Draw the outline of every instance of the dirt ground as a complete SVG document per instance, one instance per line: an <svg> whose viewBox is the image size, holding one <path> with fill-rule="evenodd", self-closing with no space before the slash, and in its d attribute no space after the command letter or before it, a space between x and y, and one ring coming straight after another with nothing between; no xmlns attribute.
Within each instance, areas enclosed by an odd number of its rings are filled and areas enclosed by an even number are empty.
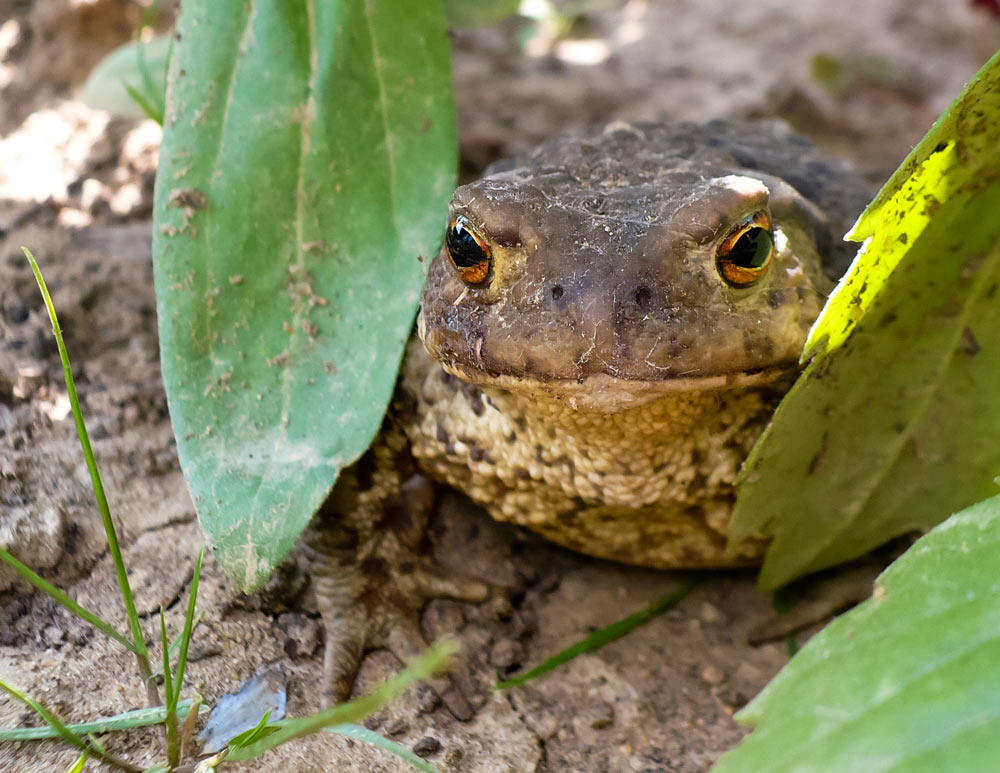
<svg viewBox="0 0 1000 773"><path fill-rule="evenodd" d="M31 247L46 274L73 359L75 377L150 640L155 637L154 612L163 604L176 631L201 534L178 464L160 377L150 251L152 190L160 134L155 124L110 118L73 100L88 70L105 52L134 34L142 8L125 0L0 0L0 543L75 597L124 627L111 566L71 417L49 323L20 246ZM629 1L625 6L580 17L568 39L525 34L517 25L454 35L454 63L464 175L472 175L490 161L559 133L615 119L702 119L767 115L782 117L830 150L852 159L875 184L886 177L1000 42L1000 23L985 5L957 0L772 0L686 3ZM454 632L464 645L457 681L479 710L473 720L459 723L426 688L414 690L368 723L407 747L418 747L441 771L704 771L746 732L731 718L788 659L785 643L749 646L750 630L771 616L771 600L755 592L752 573L718 573L671 611L631 635L523 687L498 695L486 687L672 590L680 575L634 569L571 554L493 521L452 495L435 516L431 538L442 563L509 589L506 596L479 606L435 600L421 621L428 639ZM323 642L302 572L293 566L264 592L245 599L209 559L198 599L204 618L195 635L186 694L197 690L210 705L271 663L287 678L290 715L316 709ZM0 676L42 700L65 720L80 721L139 707L144 699L133 664L121 651L0 566ZM325 734L287 747L235 770L390 771L411 769L382 751ZM0 746L0 771L66 770L76 755L52 743ZM143 731L104 737L110 750L140 765L152 764L161 745L157 734ZM367 689L400 666L387 652L374 652L365 660L358 689ZM21 705L0 696L0 727L37 723Z"/></svg>

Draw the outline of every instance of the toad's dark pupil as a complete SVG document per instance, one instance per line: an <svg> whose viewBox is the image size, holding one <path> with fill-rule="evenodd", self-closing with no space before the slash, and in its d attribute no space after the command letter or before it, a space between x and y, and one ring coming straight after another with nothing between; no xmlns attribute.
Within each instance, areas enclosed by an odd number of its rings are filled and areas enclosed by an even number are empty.
<svg viewBox="0 0 1000 773"><path fill-rule="evenodd" d="M446 241L448 251L455 265L460 268L473 268L489 258L476 239L474 235L460 223L456 223L449 230Z"/></svg>
<svg viewBox="0 0 1000 773"><path fill-rule="evenodd" d="M772 238L768 230L762 227L752 227L742 234L733 246L726 258L737 266L748 269L759 268L766 263L772 248Z"/></svg>

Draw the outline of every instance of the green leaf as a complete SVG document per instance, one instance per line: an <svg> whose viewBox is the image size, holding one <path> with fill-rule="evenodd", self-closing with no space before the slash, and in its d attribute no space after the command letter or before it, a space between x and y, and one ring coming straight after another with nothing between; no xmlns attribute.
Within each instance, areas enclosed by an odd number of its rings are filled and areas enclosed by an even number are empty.
<svg viewBox="0 0 1000 773"><path fill-rule="evenodd" d="M455 181L456 141L446 32L441 2L293 2L250 5L232 0L191 0L183 4L169 78L167 116L155 199L154 262L163 372L181 463L204 529L218 559L245 592L259 586L289 549L344 467L364 452L378 428L415 312L426 264L439 246Z"/></svg>
<svg viewBox="0 0 1000 773"><path fill-rule="evenodd" d="M734 543L758 532L774 537L759 580L764 588L774 588L798 576L861 555L898 534L932 527L944 515L990 494L989 480L1000 470L1000 406L994 385L1000 382L1000 307L995 296L1000 280L1000 112L1000 57L992 59L889 181L855 226L852 237L871 241L830 300L806 345L814 359L786 398L745 465L729 536Z"/></svg>
<svg viewBox="0 0 1000 773"><path fill-rule="evenodd" d="M81 92L80 99L91 108L107 111L117 116L136 119L147 117L162 121L162 109L158 109L166 84L167 63L170 58L172 39L168 37L159 37L146 42L131 42L118 47L100 61L87 78Z"/></svg>
<svg viewBox="0 0 1000 773"><path fill-rule="evenodd" d="M713 769L714 773L844 771L855 773L936 773L940 771L994 771L1000 756L1000 600L996 558L1000 551L1000 495L961 511L917 542L878 579L873 598L830 624L803 648L737 719L758 725L755 731Z"/></svg>

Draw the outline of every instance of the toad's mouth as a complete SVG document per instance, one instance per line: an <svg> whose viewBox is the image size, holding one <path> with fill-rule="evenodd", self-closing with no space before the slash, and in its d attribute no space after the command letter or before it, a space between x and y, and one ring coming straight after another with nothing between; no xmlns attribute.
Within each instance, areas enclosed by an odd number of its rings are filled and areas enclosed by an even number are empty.
<svg viewBox="0 0 1000 773"><path fill-rule="evenodd" d="M615 413L643 405L667 394L690 393L738 389L769 385L786 389L801 369L795 362L776 365L745 372L710 375L671 376L660 379L639 379L618 377L603 373L595 373L574 379L543 379L525 375L495 374L453 363L440 362L442 369L464 381L480 386L492 387L540 399L547 399L563 402L575 409L607 413Z"/></svg>

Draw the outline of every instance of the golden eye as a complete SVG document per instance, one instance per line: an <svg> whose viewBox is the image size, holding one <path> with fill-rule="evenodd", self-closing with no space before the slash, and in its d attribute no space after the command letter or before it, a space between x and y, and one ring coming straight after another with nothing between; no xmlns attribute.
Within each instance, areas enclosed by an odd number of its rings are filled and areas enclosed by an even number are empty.
<svg viewBox="0 0 1000 773"><path fill-rule="evenodd" d="M486 281L490 273L492 261L491 249L486 240L472 224L463 215L457 215L451 219L445 241L446 251L451 262L463 281L470 285L479 285Z"/></svg>
<svg viewBox="0 0 1000 773"><path fill-rule="evenodd" d="M747 287L759 280L766 272L770 266L775 252L770 219L767 213L759 212L730 233L720 245L717 254L717 265L720 274L727 283L735 287Z"/></svg>

